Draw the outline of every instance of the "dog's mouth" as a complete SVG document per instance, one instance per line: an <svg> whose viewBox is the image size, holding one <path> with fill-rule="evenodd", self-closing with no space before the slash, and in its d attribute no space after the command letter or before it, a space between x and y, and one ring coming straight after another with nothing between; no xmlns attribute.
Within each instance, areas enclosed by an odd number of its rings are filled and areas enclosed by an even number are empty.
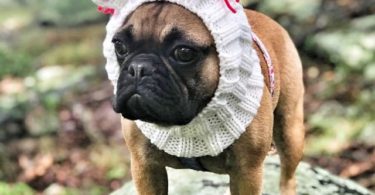
<svg viewBox="0 0 375 195"><path fill-rule="evenodd" d="M150 120L151 119L156 118L156 114L152 112L152 109L148 108L151 106L147 106L151 103L144 98L145 96L135 91L135 92L128 94L124 94L124 93L116 95L113 100L113 107L115 112L119 113L125 118L127 118L133 120L141 119L146 119Z"/></svg>
<svg viewBox="0 0 375 195"><path fill-rule="evenodd" d="M122 116L126 118L129 118L134 120L136 119L151 120L155 120L157 117L158 113L154 111L152 105L150 105L150 101L145 98L145 96L143 96L137 93L135 93L126 101L126 105L125 107L127 110L121 112ZM128 110L129 112L126 111Z"/></svg>
<svg viewBox="0 0 375 195"><path fill-rule="evenodd" d="M114 111L120 114L125 118L132 120L140 120L144 121L158 124L163 125L184 125L188 123L192 120L193 116L189 116L185 113L190 113L187 108L188 108L188 103L181 100L176 97L169 97L165 95L160 95L161 92L148 92L143 94L141 91L135 90L132 94L126 93L118 93L113 99L113 107Z"/></svg>

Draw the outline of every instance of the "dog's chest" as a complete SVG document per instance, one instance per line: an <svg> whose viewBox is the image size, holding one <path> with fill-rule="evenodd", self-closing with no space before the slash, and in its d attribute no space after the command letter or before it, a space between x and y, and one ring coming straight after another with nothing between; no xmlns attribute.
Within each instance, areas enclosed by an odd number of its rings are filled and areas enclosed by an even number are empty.
<svg viewBox="0 0 375 195"><path fill-rule="evenodd" d="M225 150L220 154L217 156L206 156L193 158L189 158L177 157L177 159L181 167L178 168L190 169L200 171L207 171L216 173L221 174L227 173L230 168L233 167L233 155L231 155L231 151L229 146L229 148Z"/></svg>

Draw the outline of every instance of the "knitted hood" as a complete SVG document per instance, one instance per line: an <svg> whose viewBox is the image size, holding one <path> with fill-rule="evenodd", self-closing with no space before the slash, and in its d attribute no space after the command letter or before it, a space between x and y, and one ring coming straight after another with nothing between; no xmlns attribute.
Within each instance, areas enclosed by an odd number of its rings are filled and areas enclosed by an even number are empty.
<svg viewBox="0 0 375 195"><path fill-rule="evenodd" d="M178 4L200 17L213 36L220 61L220 77L217 89L213 98L203 110L188 124L180 126L163 126L138 120L135 122L144 135L155 145L160 149L172 155L180 157L197 157L209 155L216 156L233 143L244 132L255 116L260 105L261 98L263 94L264 81L262 76L258 58L255 50L252 46L252 39L251 30L246 16L241 5L234 1L226 0L164 0L169 2ZM104 43L104 55L107 59L106 70L115 90L120 70L116 57L114 47L111 41L116 32L121 26L125 18L142 4L146 2L153 2L159 0L129 0L125 1L117 0L94 0L105 8L114 8L114 13L106 27L107 33Z"/></svg>

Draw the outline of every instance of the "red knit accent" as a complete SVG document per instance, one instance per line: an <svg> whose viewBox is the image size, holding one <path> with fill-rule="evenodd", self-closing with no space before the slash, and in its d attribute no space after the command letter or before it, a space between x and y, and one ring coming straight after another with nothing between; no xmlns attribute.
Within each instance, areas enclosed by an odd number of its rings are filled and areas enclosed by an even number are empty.
<svg viewBox="0 0 375 195"><path fill-rule="evenodd" d="M229 9L231 12L236 13L236 11L229 2L229 0L224 0L224 1L226 5ZM241 1L239 0L234 0L238 3Z"/></svg>
<svg viewBox="0 0 375 195"><path fill-rule="evenodd" d="M113 15L115 11L115 9L111 8L101 7L103 6L98 6L98 11L102 13L107 14Z"/></svg>

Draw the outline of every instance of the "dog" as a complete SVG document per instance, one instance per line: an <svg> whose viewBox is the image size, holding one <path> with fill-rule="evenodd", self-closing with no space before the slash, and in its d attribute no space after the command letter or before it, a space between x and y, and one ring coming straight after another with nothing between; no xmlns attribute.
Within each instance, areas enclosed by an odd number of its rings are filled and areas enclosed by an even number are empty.
<svg viewBox="0 0 375 195"><path fill-rule="evenodd" d="M274 90L271 94L271 79L268 65L261 47L253 44L259 58L261 71L264 77L264 85L259 107L253 119L244 132L229 146L215 156L206 155L193 158L181 158L161 150L146 137L135 121L140 120L156 124L162 127L187 125L206 107L215 95L220 79L219 57L214 38L200 17L181 6L173 3L158 1L141 5L125 19L112 40L115 49L117 60L121 67L116 88L116 94L113 101L115 111L121 113L123 134L131 156L131 173L138 192L142 195L162 195L168 193L168 184L166 166L180 169L193 168L198 165L206 171L230 175L230 191L232 195L261 195L263 162L274 142L281 159L281 171L280 188L281 194L291 195L296 193L295 170L303 154L304 137L303 114L303 101L304 91L301 62L295 47L287 32L278 24L268 17L255 11L244 10L253 32L259 37L267 50L274 68Z"/></svg>

